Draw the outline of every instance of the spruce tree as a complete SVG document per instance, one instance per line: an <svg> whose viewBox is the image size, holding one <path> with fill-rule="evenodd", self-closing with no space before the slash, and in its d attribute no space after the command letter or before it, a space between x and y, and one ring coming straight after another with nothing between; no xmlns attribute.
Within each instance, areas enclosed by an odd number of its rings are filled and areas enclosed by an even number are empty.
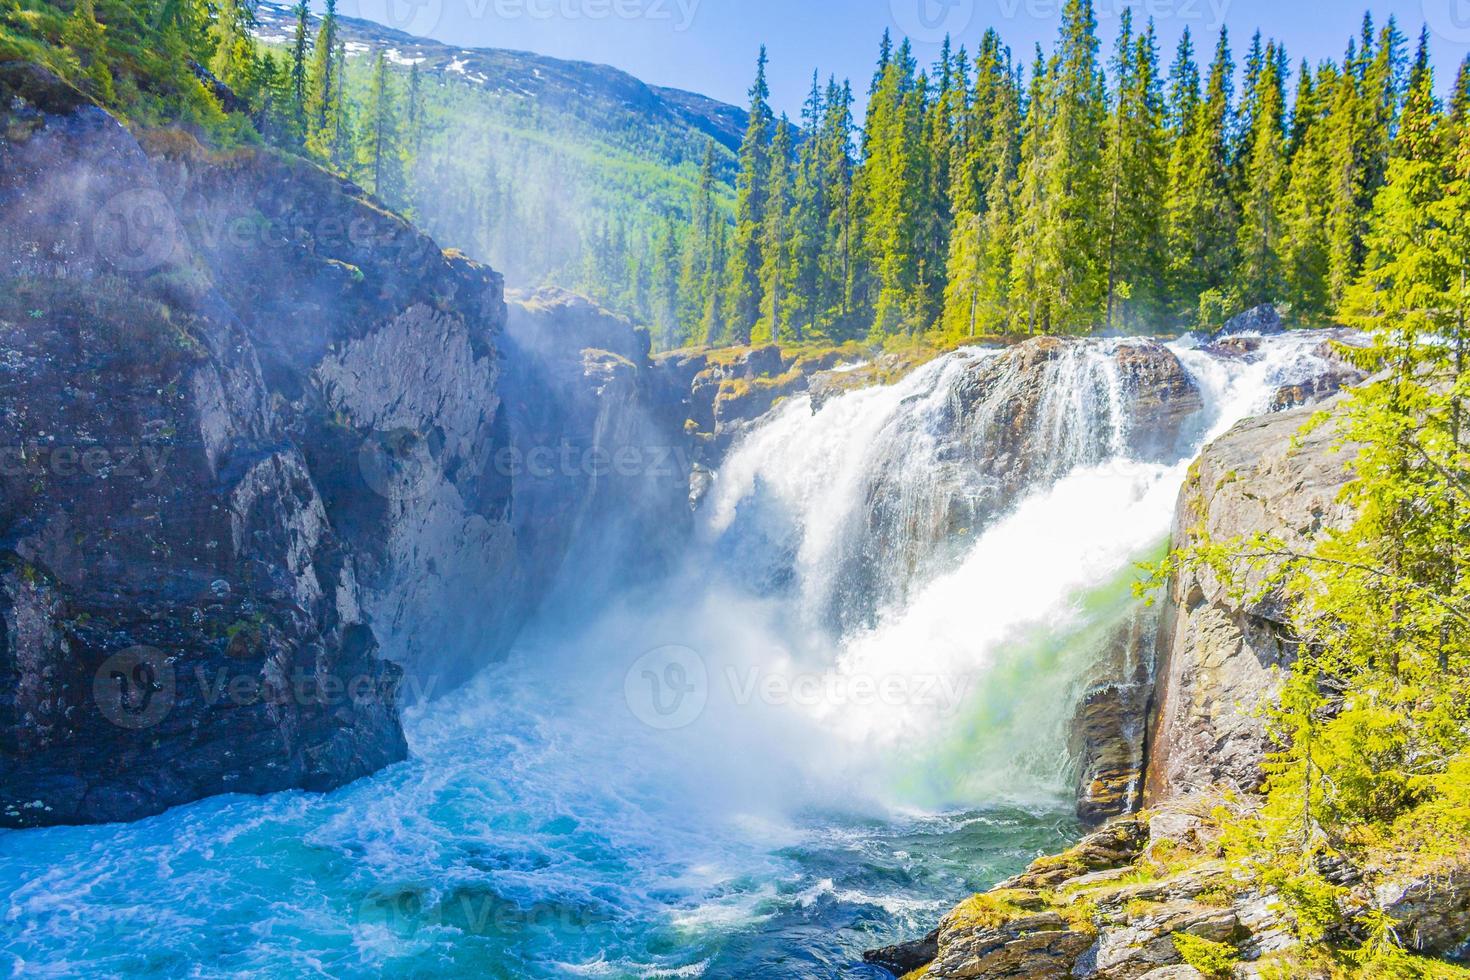
<svg viewBox="0 0 1470 980"><path fill-rule="evenodd" d="M1302 62L1292 115L1291 160L1286 191L1279 210L1282 229L1281 262L1284 298L1298 322L1311 324L1327 312L1328 238L1329 199L1331 175L1327 126L1320 93L1333 91L1336 84L1336 67L1326 65L1316 78L1307 64Z"/></svg>
<svg viewBox="0 0 1470 980"><path fill-rule="evenodd" d="M1240 208L1241 218L1237 248L1241 262L1233 284L1235 305L1246 308L1281 300L1286 292L1281 254L1283 246L1282 210L1289 179L1287 157L1283 52L1273 41L1263 52L1262 62L1255 74L1256 88L1248 100L1250 127L1240 168L1245 178Z"/></svg>
<svg viewBox="0 0 1470 980"><path fill-rule="evenodd" d="M291 92L291 109L293 120L292 141L298 145L305 140L308 127L307 101L308 91L309 18L309 8L306 0L299 0L294 9L296 16L293 40L290 51L290 64L289 73Z"/></svg>
<svg viewBox="0 0 1470 980"><path fill-rule="evenodd" d="M239 90L244 90L255 71L255 50L251 33L256 23L253 5L245 0L218 0L212 22L214 51L209 63L210 70L219 80Z"/></svg>
<svg viewBox="0 0 1470 980"><path fill-rule="evenodd" d="M920 280L921 252L926 215L924 199L927 193L924 136L925 94L916 74L916 66L908 40L903 41L889 59L870 102L865 140L868 148L861 175L865 213L864 238L877 290L871 332L875 338L914 330L917 324L911 320Z"/></svg>
<svg viewBox="0 0 1470 980"><path fill-rule="evenodd" d="M1147 328L1163 310L1165 250L1163 202L1166 188L1167 153L1164 104L1155 32L1152 22L1142 34L1134 35L1131 11L1125 8L1112 66L1117 92L1109 125L1106 182L1106 244L1107 292L1105 320L1107 327Z"/></svg>
<svg viewBox="0 0 1470 980"><path fill-rule="evenodd" d="M96 20L94 0L78 0L63 27L62 41L81 65L89 93L104 105L114 102L116 95L103 26Z"/></svg>
<svg viewBox="0 0 1470 980"><path fill-rule="evenodd" d="M818 76L814 71L811 89L802 111L802 129L804 136L795 167L788 259L790 266L786 276L791 288L781 317L789 325L794 338L800 342L821 332L824 299L823 268L823 251L826 246L827 216L832 205L827 180L823 126L827 109Z"/></svg>
<svg viewBox="0 0 1470 980"><path fill-rule="evenodd" d="M993 29L984 35L976 61L974 85L952 167L950 196L953 218L944 297L943 330L946 337L957 340L1006 329L1009 312L1009 284L1014 215L1012 211L1020 156L1021 96L1010 54Z"/></svg>
<svg viewBox="0 0 1470 980"><path fill-rule="evenodd" d="M1184 133L1177 136L1170 172L1169 229L1170 287L1178 314L1193 318L1207 293L1217 295L1227 288L1235 265L1235 250L1238 234L1238 214L1232 190L1231 163L1229 154L1234 69L1227 31L1221 30L1205 93Z"/></svg>
<svg viewBox="0 0 1470 980"><path fill-rule="evenodd" d="M756 78L750 90L749 120L740 151L740 170L737 184L736 223L725 286L724 309L726 340L735 343L749 343L761 310L761 240L766 210L765 206L770 177L770 148L774 119L769 103L769 89L766 74L768 60L766 50L762 45L758 59Z"/></svg>
<svg viewBox="0 0 1470 980"><path fill-rule="evenodd" d="M1041 104L1030 106L1034 121L1028 166L1035 185L1023 205L1032 211L1024 219L1020 248L1033 275L1034 304L1030 330L1070 332L1090 330L1105 317L1106 293L1103 148L1107 109L1099 52L1096 15L1091 0L1068 0L1063 13L1062 33Z"/></svg>
<svg viewBox="0 0 1470 980"><path fill-rule="evenodd" d="M827 201L823 245L820 255L820 282L818 302L826 331L835 339L850 339L860 331L855 314L859 307L855 299L861 290L860 245L857 240L860 230L854 182L853 137L853 95L850 83L837 84L834 77L827 86L820 139L820 168Z"/></svg>
<svg viewBox="0 0 1470 980"><path fill-rule="evenodd" d="M333 75L337 38L336 0L327 0L325 11L320 24L314 45L306 85L306 110L309 138L314 149L324 158L329 156L328 141L331 125L330 115L338 99L334 88L341 83Z"/></svg>
<svg viewBox="0 0 1470 980"><path fill-rule="evenodd" d="M358 162L362 178L373 193L391 206L400 207L404 204L405 184L399 116L384 53L380 48L374 52L368 98L364 108L363 130L360 134Z"/></svg>
<svg viewBox="0 0 1470 980"><path fill-rule="evenodd" d="M759 241L762 264L760 270L761 311L751 339L756 342L783 341L793 339L787 320L795 290L791 227L794 207L794 187L792 165L794 137L789 119L783 115L777 124L770 152L768 184L765 195L765 211Z"/></svg>
<svg viewBox="0 0 1470 980"><path fill-rule="evenodd" d="M1012 280L1008 292L1019 299L1015 312L1018 322L1011 328L1033 334L1044 331L1048 325L1041 289L1043 273L1043 252L1040 248L1048 189L1050 158L1046 151L1051 121L1052 65L1048 63L1039 43L1036 47L1027 94L1015 209L1015 249L1011 257Z"/></svg>

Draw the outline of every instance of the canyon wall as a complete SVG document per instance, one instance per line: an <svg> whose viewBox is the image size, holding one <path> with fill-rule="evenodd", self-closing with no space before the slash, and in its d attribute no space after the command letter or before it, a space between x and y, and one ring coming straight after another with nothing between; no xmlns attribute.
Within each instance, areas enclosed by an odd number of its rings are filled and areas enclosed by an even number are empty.
<svg viewBox="0 0 1470 980"><path fill-rule="evenodd" d="M687 404L648 359L647 340L624 321L566 300L519 308L510 326L499 275L434 243L352 184L298 159L253 147L211 152L180 131L135 133L42 70L10 62L0 72L5 138L0 144L0 296L0 826L129 820L216 793L334 788L406 757L400 703L442 694L506 651L578 553L609 555L592 542L620 540L651 575L688 522ZM550 473L527 464L545 451L557 457ZM613 582L625 573L603 559L599 574Z"/></svg>

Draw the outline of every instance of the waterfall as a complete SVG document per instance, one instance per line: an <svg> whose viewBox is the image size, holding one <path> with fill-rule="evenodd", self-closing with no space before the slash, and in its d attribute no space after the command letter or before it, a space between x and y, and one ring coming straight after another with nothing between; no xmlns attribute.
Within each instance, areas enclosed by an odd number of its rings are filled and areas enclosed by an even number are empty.
<svg viewBox="0 0 1470 980"><path fill-rule="evenodd" d="M1318 333L1266 338L1249 354L1182 341L1166 346L1143 340L1045 340L1004 351L965 349L941 357L892 387L852 392L814 409L806 397L789 401L734 447L700 513L702 564L714 567L721 586L764 601L782 652L761 668L792 681L816 671L828 691L887 685L893 698L829 697L801 708L825 740L824 760L844 758L906 805L938 806L1065 789L1071 762L1065 743L1072 711L1089 684L1114 681L1098 666L1117 656L1118 633L1137 612L1131 589L1138 561L1161 555L1186 466L1203 445L1242 418L1267 410L1275 390L1325 371Z"/></svg>
<svg viewBox="0 0 1470 980"><path fill-rule="evenodd" d="M0 915L9 930L3 961L19 971L46 961L106 975L152 970L349 976L416 975L425 969L487 976L708 977L848 975L863 949L923 934L958 900L1018 871L1034 854L1059 850L1072 836L1070 721L1092 693L1137 685L1151 655L1131 587L1138 560L1162 554L1178 491L1197 449L1240 418L1266 410L1277 388L1321 374L1320 335L1296 334L1230 347L1131 340L1034 341L1006 351L961 350L939 358L893 386L851 392L820 405L793 398L749 431L728 457L702 507L683 573L633 590L582 626L550 611L510 658L441 701L414 707L405 718L413 759L328 796L217 797L136 824L0 834ZM619 571L616 543L586 557ZM198 908L208 906L215 928L199 929Z"/></svg>

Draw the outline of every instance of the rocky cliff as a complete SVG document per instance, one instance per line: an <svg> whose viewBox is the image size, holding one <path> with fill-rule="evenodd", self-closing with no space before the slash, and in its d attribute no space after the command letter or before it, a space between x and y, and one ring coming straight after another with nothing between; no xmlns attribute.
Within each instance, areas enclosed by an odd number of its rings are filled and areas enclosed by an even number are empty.
<svg viewBox="0 0 1470 980"><path fill-rule="evenodd" d="M254 148L212 152L178 131L135 134L42 71L12 62L0 69L5 138L0 143L0 296L0 802L0 826L134 819L214 793L333 788L405 757L399 702L442 693L508 648L574 553L598 535L659 530L670 541L688 519L683 400L667 392L630 325L563 301L525 310L509 328L499 275L437 245L351 184L297 159ZM526 462L566 445L575 459L547 475ZM648 462L640 456L658 447L675 457ZM625 468L606 476L603 457Z"/></svg>
<svg viewBox="0 0 1470 980"><path fill-rule="evenodd" d="M0 475L0 641L0 824L11 826L132 819L214 793L331 788L405 757L397 716L398 669L382 658L366 612L357 555L328 515L329 507L266 379L268 366L229 297L196 250L152 159L122 125L34 69L11 65L3 73L6 139L0 143L0 272L3 277L3 471ZM493 291L492 278L471 277Z"/></svg>
<svg viewBox="0 0 1470 980"><path fill-rule="evenodd" d="M1284 630L1285 614L1279 592L1237 599L1207 569L1185 573L1170 583L1162 619L1159 667L1148 750L1147 803L1161 803L1198 792L1255 791L1262 780L1261 763L1269 747L1259 710L1276 691L1276 669L1290 667L1293 650ZM1223 542L1260 533L1276 535L1292 548L1303 548L1326 529L1344 526L1352 516L1338 498L1349 477L1350 455L1336 450L1336 427L1327 423L1297 438L1314 410L1306 407L1246 421L1206 449L1191 470L1178 504L1172 538L1175 547L1187 548L1207 538ZM1262 568L1247 584L1252 594L1268 570Z"/></svg>

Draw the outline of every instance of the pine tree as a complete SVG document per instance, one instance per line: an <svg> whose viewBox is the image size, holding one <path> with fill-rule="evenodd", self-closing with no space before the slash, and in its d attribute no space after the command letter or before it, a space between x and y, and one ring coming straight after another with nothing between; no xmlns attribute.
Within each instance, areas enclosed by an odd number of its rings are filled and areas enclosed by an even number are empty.
<svg viewBox="0 0 1470 980"><path fill-rule="evenodd" d="M1052 68L1037 44L1027 93L1015 207L1015 249L1011 257L1012 281L1008 291L1021 301L1015 312L1019 322L1012 326L1028 333L1037 333L1047 328L1041 294L1042 268L1042 251L1038 246L1043 230L1050 160L1045 150L1051 116Z"/></svg>
<svg viewBox="0 0 1470 980"><path fill-rule="evenodd" d="M917 68L909 43L904 40L890 58L870 102L866 140L868 148L861 175L865 213L864 245L872 262L877 294L871 332L875 338L922 329L928 325L918 321L923 312L917 306L920 290L927 185L925 129L926 94L916 74Z"/></svg>
<svg viewBox="0 0 1470 980"><path fill-rule="evenodd" d="M379 49L374 52L368 98L364 107L364 123L360 138L357 162L362 178L373 193L391 206L402 206L406 189L398 111L383 51Z"/></svg>
<svg viewBox="0 0 1470 980"><path fill-rule="evenodd" d="M255 52L252 34L256 21L253 5L245 0L218 0L212 24L213 32L214 52L209 64L211 72L224 83L238 89L245 89L255 70Z"/></svg>
<svg viewBox="0 0 1470 980"><path fill-rule="evenodd" d="M717 181L715 144L712 138L707 143L702 161L689 231L685 236L678 288L678 317L681 330L680 345L689 345L719 339L719 318L714 315L722 299L719 288L723 256L717 242L724 229L724 219L719 213L715 189Z"/></svg>
<svg viewBox="0 0 1470 980"><path fill-rule="evenodd" d="M1050 70L1043 104L1031 106L1031 114L1042 114L1033 124L1029 158L1023 164L1038 184L1024 205L1035 211L1023 220L1029 234L1021 235L1020 252L1032 256L1022 262L1034 269L1036 294L1029 327L1033 330L1066 332L1091 329L1105 316L1106 290L1103 166L1103 149L1107 107L1099 56L1096 15L1091 0L1068 0L1063 13L1062 35Z"/></svg>
<svg viewBox="0 0 1470 980"><path fill-rule="evenodd" d="M651 305L650 316L658 349L669 350L681 346L683 340L680 321L680 303L681 249L679 223L670 215L663 221L654 255L651 289Z"/></svg>
<svg viewBox="0 0 1470 980"><path fill-rule="evenodd" d="M766 50L762 45L758 59L756 79L750 90L749 120L740 151L740 169L737 187L735 233L726 276L724 306L726 340L736 343L749 343L761 310L762 303L760 275L762 266L761 241L770 176L770 144L774 122L766 73L768 61Z"/></svg>
<svg viewBox="0 0 1470 980"><path fill-rule="evenodd" d="M1235 247L1238 235L1238 215L1233 195L1229 151L1234 68L1227 31L1222 29L1203 99L1197 105L1185 132L1177 136L1170 171L1170 196L1168 208L1170 268L1170 289L1179 315L1194 316L1207 293L1217 295L1226 288L1235 265Z"/></svg>
<svg viewBox="0 0 1470 980"><path fill-rule="evenodd" d="M1283 299L1286 290L1282 262L1283 232L1281 212L1289 180L1285 110L1284 51L1272 41L1265 50L1255 75L1256 89L1248 98L1250 127L1240 168L1244 178L1238 246L1240 264L1233 286L1236 306L1248 308Z"/></svg>
<svg viewBox="0 0 1470 980"><path fill-rule="evenodd" d="M78 0L63 28L63 42L81 66L90 94L104 105L112 103L116 97L113 77L109 64L108 48L102 25L96 19L93 0Z"/></svg>
<svg viewBox="0 0 1470 980"><path fill-rule="evenodd" d="M424 113L421 71L416 60L410 67L408 85L406 131L406 151L411 158L416 157L420 150L423 135Z"/></svg>
<svg viewBox="0 0 1470 980"><path fill-rule="evenodd" d="M291 96L291 111L293 120L292 143L299 144L305 140L308 129L307 99L308 89L309 19L309 8L306 0L298 0L295 10L296 22L290 54L290 65L289 72Z"/></svg>
<svg viewBox="0 0 1470 980"><path fill-rule="evenodd" d="M1291 160L1287 188L1279 210L1282 229L1281 263L1285 298L1298 322L1311 323L1328 311L1327 279L1329 258L1328 225L1331 172L1325 114L1320 95L1335 89L1337 69L1326 65L1319 78L1315 78L1306 62L1302 62L1292 115Z"/></svg>
<svg viewBox="0 0 1470 980"><path fill-rule="evenodd" d="M1167 125L1171 136L1177 141L1192 130L1201 98L1201 80L1198 64L1195 57L1191 31L1186 27L1181 37L1170 73L1169 80Z"/></svg>
<svg viewBox="0 0 1470 980"><path fill-rule="evenodd" d="M850 83L838 86L834 78L828 83L820 139L820 167L827 200L826 217L820 261L819 306L826 330L835 339L849 339L861 330L856 321L857 301L864 273L860 269L860 227L855 196L855 166L852 153L853 129L853 95Z"/></svg>
<svg viewBox="0 0 1470 980"><path fill-rule="evenodd" d="M771 148L767 190L765 194L765 213L759 239L759 247L762 260L760 271L761 312L752 336L754 342L784 341L794 339L787 318L795 291L791 225L794 206L794 188L792 165L794 137L789 119L783 115L777 124Z"/></svg>
<svg viewBox="0 0 1470 980"><path fill-rule="evenodd" d="M334 53L332 77L336 80L333 105L329 115L330 127L327 140L333 164L340 170L346 171L352 167L356 140L354 128L354 107L346 92L346 43L339 33Z"/></svg>
<svg viewBox="0 0 1470 980"><path fill-rule="evenodd" d="M336 0L328 0L313 47L306 85L306 114L309 141L320 157L330 157L329 143L332 126L331 114L338 100L335 88L342 83L334 75L337 34Z"/></svg>
<svg viewBox="0 0 1470 980"><path fill-rule="evenodd" d="M984 35L976 62L975 82L952 168L950 197L953 216L942 327L946 337L957 340L1005 329L1009 315L1009 289L1014 197L1020 156L1021 94L1009 53L993 29Z"/></svg>
<svg viewBox="0 0 1470 980"><path fill-rule="evenodd" d="M1117 91L1109 127L1106 184L1108 197L1106 253L1107 275L1106 324L1110 330L1116 325L1147 327L1163 310L1165 249L1163 203L1165 197L1167 154L1164 105L1154 25L1135 37L1130 9L1124 9L1114 62Z"/></svg>
<svg viewBox="0 0 1470 980"><path fill-rule="evenodd" d="M803 140L798 154L793 191L787 278L791 287L782 316L797 342L817 335L823 331L822 317L824 309L823 251L826 246L827 216L833 203L830 199L824 156L826 135L823 129L827 109L818 76L814 71L811 89L802 111Z"/></svg>
<svg viewBox="0 0 1470 980"><path fill-rule="evenodd" d="M925 186L922 198L920 257L924 271L921 277L925 300L917 304L918 318L926 329L941 318L954 217L952 195L955 166L964 164L963 141L967 123L968 73L967 56L962 49L958 59L952 54L950 40L946 37L934 70L933 97L926 113L924 158Z"/></svg>

